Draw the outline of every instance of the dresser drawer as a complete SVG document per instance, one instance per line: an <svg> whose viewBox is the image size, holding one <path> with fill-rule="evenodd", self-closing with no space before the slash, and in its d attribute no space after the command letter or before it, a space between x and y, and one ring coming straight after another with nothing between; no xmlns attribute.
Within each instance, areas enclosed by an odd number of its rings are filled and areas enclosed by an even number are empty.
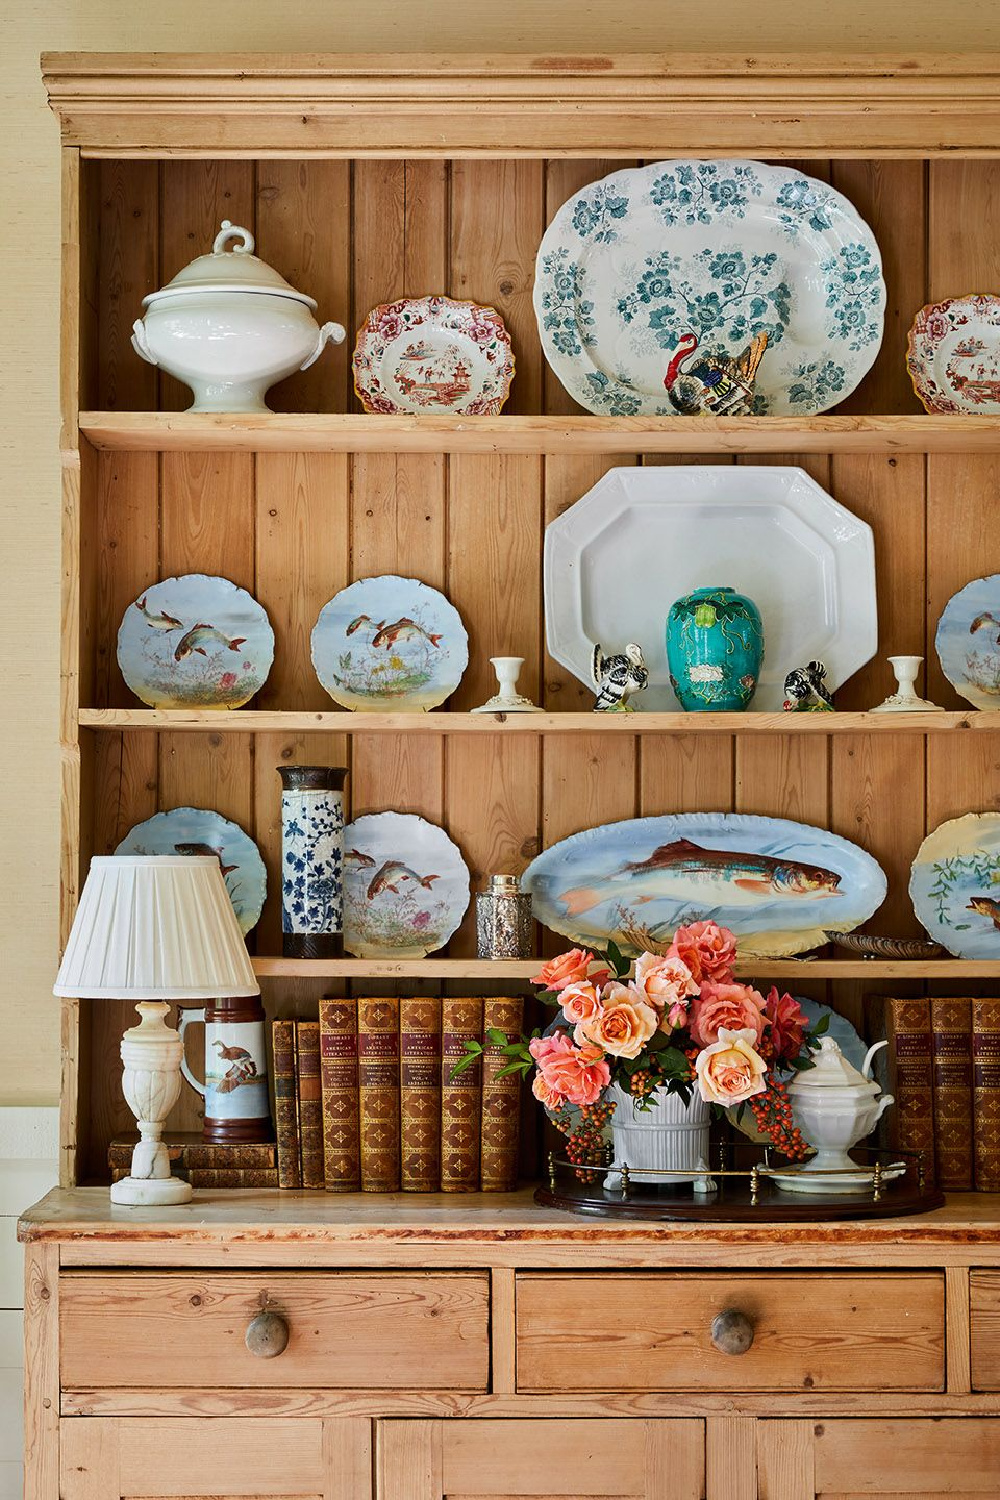
<svg viewBox="0 0 1000 1500"><path fill-rule="evenodd" d="M971 1356L971 1373L973 1389L987 1391L1000 1390L1000 1270L973 1270L970 1276Z"/></svg>
<svg viewBox="0 0 1000 1500"><path fill-rule="evenodd" d="M118 1387L309 1387L486 1390L489 1372L489 1286L487 1273L294 1272L290 1273L74 1272L60 1280L61 1381L65 1388ZM287 1327L287 1344L275 1358L249 1352L246 1330L263 1308L282 1319L270 1329Z"/></svg>
<svg viewBox="0 0 1000 1500"><path fill-rule="evenodd" d="M724 1390L798 1391L883 1390L935 1391L944 1389L944 1283L940 1273L854 1275L850 1273L761 1274L522 1274L516 1280L517 1388L527 1393L556 1389L571 1391ZM712 1339L713 1322L722 1313L742 1315L727 1320L731 1333L753 1336L748 1348L740 1354L721 1352Z"/></svg>

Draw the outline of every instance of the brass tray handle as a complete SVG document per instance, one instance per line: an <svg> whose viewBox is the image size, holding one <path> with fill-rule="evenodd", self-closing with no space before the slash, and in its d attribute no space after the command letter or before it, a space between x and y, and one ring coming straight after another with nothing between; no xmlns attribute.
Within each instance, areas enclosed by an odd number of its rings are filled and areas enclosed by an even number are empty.
<svg viewBox="0 0 1000 1500"><path fill-rule="evenodd" d="M716 1315L711 1323L710 1335L713 1346L722 1353L728 1355L743 1355L750 1349L754 1339L754 1324L747 1315L737 1310L725 1310Z"/></svg>

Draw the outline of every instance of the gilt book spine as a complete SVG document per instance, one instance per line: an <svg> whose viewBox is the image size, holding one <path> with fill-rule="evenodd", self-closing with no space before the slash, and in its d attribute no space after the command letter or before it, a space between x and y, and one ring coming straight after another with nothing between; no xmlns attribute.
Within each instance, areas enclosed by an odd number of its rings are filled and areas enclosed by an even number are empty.
<svg viewBox="0 0 1000 1500"><path fill-rule="evenodd" d="M894 1097L894 1104L884 1112L885 1135L881 1143L891 1148L921 1153L926 1185L933 1186L935 1179L931 1028L929 1000L925 997L905 998L876 997L876 1007L880 1007L881 1017L875 1028L888 1041L884 1061L878 1058L878 1073L881 1082L884 1069L884 1085Z"/></svg>
<svg viewBox="0 0 1000 1500"><path fill-rule="evenodd" d="M519 997L497 997L484 1000L483 1025L484 1048L482 1086L481 1164L481 1189L485 1192L508 1192L516 1189L518 1177L521 1075L517 1072L499 1076L510 1062L499 1043L488 1040L491 1031L502 1032L509 1043L520 1038L523 1022L523 999Z"/></svg>
<svg viewBox="0 0 1000 1500"><path fill-rule="evenodd" d="M440 1185L441 1163L441 1141L442 1001L435 997L422 998L401 998L399 1002L401 1144L401 1187L404 1192L437 1192Z"/></svg>
<svg viewBox="0 0 1000 1500"><path fill-rule="evenodd" d="M304 1189L323 1190L324 1183L322 1100L319 1040L319 1022L300 1020L296 1024L301 1175L301 1184Z"/></svg>
<svg viewBox="0 0 1000 1500"><path fill-rule="evenodd" d="M301 1188L296 1067L295 1022L291 1020L275 1020L272 1025L272 1041L278 1176L279 1187L289 1189Z"/></svg>
<svg viewBox="0 0 1000 1500"><path fill-rule="evenodd" d="M932 1038L935 1163L938 1186L946 1191L970 1191L973 1186L973 1128L972 1001L960 998L931 998L930 1003Z"/></svg>
<svg viewBox="0 0 1000 1500"><path fill-rule="evenodd" d="M480 1148L482 1085L482 1067L479 1059L452 1079L451 1072L457 1062L466 1055L466 1040L481 1042L483 1031L483 999L447 999L442 1001L442 1050L443 1058L441 1103L442 1137L441 1190L445 1192L474 1192L480 1189Z"/></svg>
<svg viewBox="0 0 1000 1500"><path fill-rule="evenodd" d="M220 1144L202 1142L201 1135L177 1135L164 1139L172 1167L196 1170L255 1171L274 1171L277 1164L277 1150L275 1142ZM136 1138L116 1138L109 1146L108 1161L111 1171L124 1167L128 1176Z"/></svg>
<svg viewBox="0 0 1000 1500"><path fill-rule="evenodd" d="M1000 1192L1000 999L973 999L972 1009L974 1177L976 1191Z"/></svg>
<svg viewBox="0 0 1000 1500"><path fill-rule="evenodd" d="M396 998L358 998L358 1029L361 1187L364 1192L395 1192L400 1188L400 1102L399 1007Z"/></svg>
<svg viewBox="0 0 1000 1500"><path fill-rule="evenodd" d="M319 1013L324 1167L325 1187L328 1192L351 1192L360 1189L360 1131L358 1065L357 1005L356 999L328 999L320 1000Z"/></svg>

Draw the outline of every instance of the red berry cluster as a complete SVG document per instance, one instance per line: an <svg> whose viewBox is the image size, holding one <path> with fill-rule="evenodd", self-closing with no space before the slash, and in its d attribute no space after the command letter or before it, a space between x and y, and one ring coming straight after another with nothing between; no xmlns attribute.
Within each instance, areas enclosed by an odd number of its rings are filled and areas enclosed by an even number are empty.
<svg viewBox="0 0 1000 1500"><path fill-rule="evenodd" d="M605 1156L604 1131L615 1110L614 1102L604 1100L594 1104L581 1106L575 1119L569 1112L561 1115L555 1122L558 1128L567 1138L566 1154L569 1161L579 1169L602 1165ZM591 1181L595 1173L578 1169L576 1176L584 1181Z"/></svg>
<svg viewBox="0 0 1000 1500"><path fill-rule="evenodd" d="M775 1079L770 1084L766 1093L753 1097L749 1102L757 1129L780 1151L793 1161L805 1159L809 1149L800 1132L792 1123L792 1107L783 1081Z"/></svg>

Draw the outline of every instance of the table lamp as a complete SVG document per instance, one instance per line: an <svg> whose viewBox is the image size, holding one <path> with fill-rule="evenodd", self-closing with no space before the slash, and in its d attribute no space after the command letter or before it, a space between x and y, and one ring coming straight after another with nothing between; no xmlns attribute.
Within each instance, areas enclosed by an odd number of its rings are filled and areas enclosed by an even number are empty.
<svg viewBox="0 0 1000 1500"><path fill-rule="evenodd" d="M165 1122L180 1093L182 1041L166 1020L170 1001L186 1003L259 994L259 988L217 859L211 856L94 856L86 879L54 990L56 995L91 999L134 999L141 1023L125 1032L121 1045L124 1096L137 1121L140 1138L134 1149L129 1177L111 1186L112 1202L135 1206L180 1204L192 1198L191 1184L171 1176L168 1151L162 1139Z"/></svg>

